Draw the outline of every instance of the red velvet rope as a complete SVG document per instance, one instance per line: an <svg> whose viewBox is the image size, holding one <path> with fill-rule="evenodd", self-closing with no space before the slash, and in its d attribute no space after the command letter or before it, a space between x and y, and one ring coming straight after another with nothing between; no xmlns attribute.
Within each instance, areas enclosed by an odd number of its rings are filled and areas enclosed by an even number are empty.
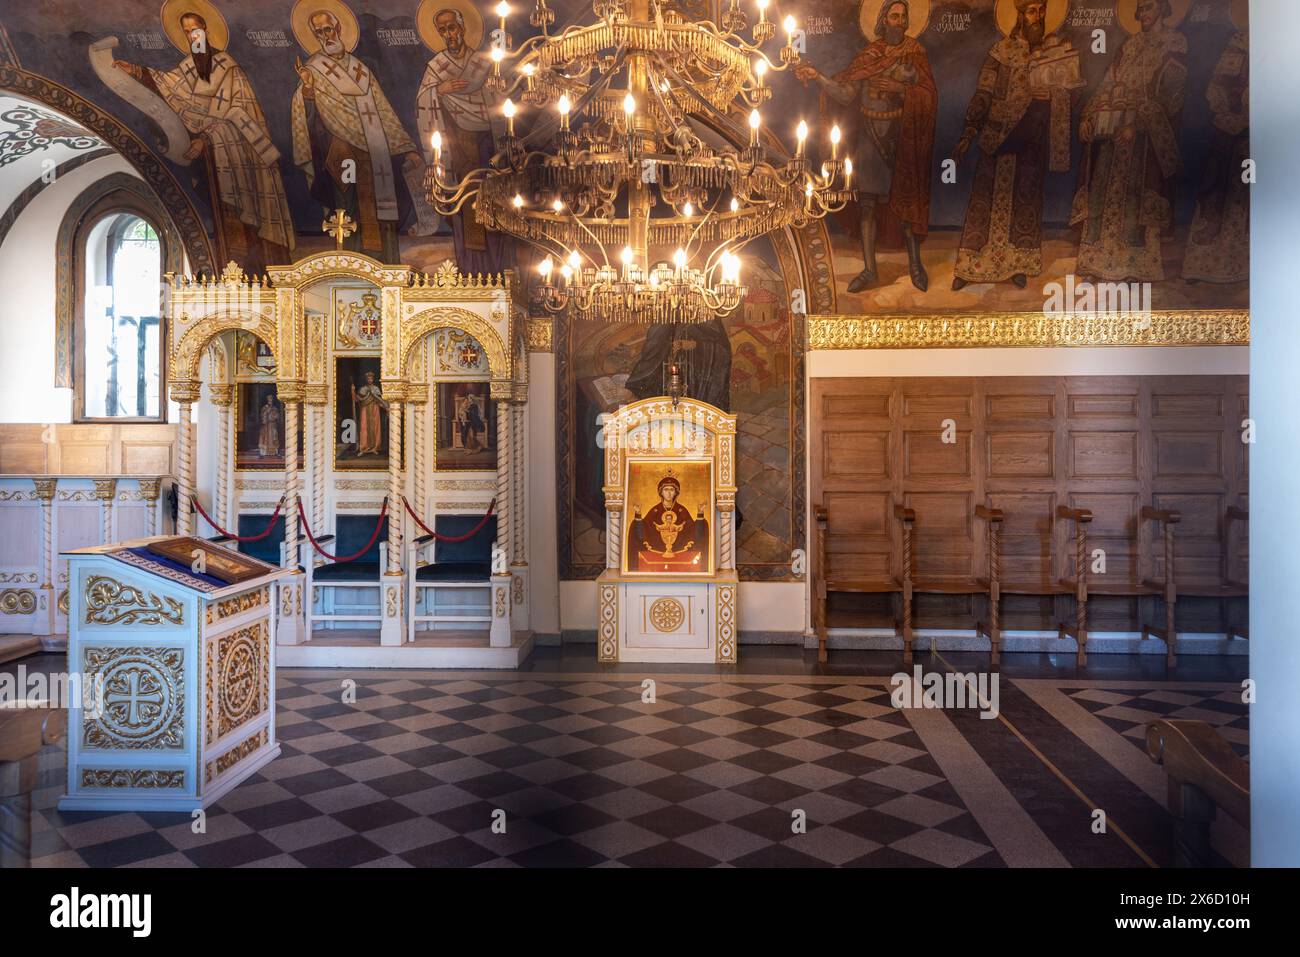
<svg viewBox="0 0 1300 957"><path fill-rule="evenodd" d="M192 496L191 499L198 511L211 527L218 531L221 535L242 543L260 541L269 536L282 509L284 501L284 495L280 500L265 529L258 534L249 536L238 536L227 531L217 524L207 513L196 496Z"/></svg>
<svg viewBox="0 0 1300 957"><path fill-rule="evenodd" d="M448 543L457 543L466 541L478 533L485 525L494 512L495 497L491 502L487 511L477 525L467 533L459 536L444 536L434 531L424 524L412 509L408 501L403 497L403 503L408 513L424 532L433 537L438 541Z"/></svg>
<svg viewBox="0 0 1300 957"><path fill-rule="evenodd" d="M344 563L355 561L371 549L377 540L385 520L388 506L388 499L385 497L374 532L365 546L351 556L341 558L330 554L323 549L312 534L309 523L304 511L301 498L298 502L298 511L303 523L303 528L309 541L316 552L331 562Z"/></svg>

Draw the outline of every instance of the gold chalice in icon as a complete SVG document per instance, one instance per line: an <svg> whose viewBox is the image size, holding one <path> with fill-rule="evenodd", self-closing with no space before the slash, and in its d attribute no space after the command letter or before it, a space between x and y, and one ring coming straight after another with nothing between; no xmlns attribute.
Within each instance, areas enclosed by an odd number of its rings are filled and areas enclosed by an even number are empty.
<svg viewBox="0 0 1300 957"><path fill-rule="evenodd" d="M672 521L672 513L665 513L663 520L660 524L653 526L659 534L665 546L662 556L669 559L674 556L673 547L680 533L685 528L685 522L677 524Z"/></svg>

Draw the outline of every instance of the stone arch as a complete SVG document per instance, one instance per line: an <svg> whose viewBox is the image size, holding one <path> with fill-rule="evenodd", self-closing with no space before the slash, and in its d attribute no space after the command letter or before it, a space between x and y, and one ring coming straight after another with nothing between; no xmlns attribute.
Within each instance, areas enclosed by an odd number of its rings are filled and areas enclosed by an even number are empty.
<svg viewBox="0 0 1300 957"><path fill-rule="evenodd" d="M441 306L424 310L403 321L396 374L403 377L409 368L411 355L417 343L436 330L447 327L461 329L475 338L486 352L491 378L495 380L513 380L513 358L497 330L484 318L468 310L459 307Z"/></svg>

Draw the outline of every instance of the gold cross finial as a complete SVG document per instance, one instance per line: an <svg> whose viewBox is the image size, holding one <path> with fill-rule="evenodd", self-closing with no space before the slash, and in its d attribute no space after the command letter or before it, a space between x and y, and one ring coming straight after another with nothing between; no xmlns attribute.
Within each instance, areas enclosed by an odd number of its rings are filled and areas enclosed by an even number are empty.
<svg viewBox="0 0 1300 957"><path fill-rule="evenodd" d="M336 249L342 249L344 240L356 231L356 224L343 209L336 209L331 217L326 218L322 224L323 231L334 236L336 243Z"/></svg>

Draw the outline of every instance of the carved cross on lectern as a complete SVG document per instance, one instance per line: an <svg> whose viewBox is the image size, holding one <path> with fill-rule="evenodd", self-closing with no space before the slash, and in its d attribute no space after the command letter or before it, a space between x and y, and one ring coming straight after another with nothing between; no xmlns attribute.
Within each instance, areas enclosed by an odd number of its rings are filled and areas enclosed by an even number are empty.
<svg viewBox="0 0 1300 957"><path fill-rule="evenodd" d="M350 218L343 209L336 209L332 215L323 221L322 228L325 233L335 236L336 248L342 250L344 241L356 231L356 222Z"/></svg>

